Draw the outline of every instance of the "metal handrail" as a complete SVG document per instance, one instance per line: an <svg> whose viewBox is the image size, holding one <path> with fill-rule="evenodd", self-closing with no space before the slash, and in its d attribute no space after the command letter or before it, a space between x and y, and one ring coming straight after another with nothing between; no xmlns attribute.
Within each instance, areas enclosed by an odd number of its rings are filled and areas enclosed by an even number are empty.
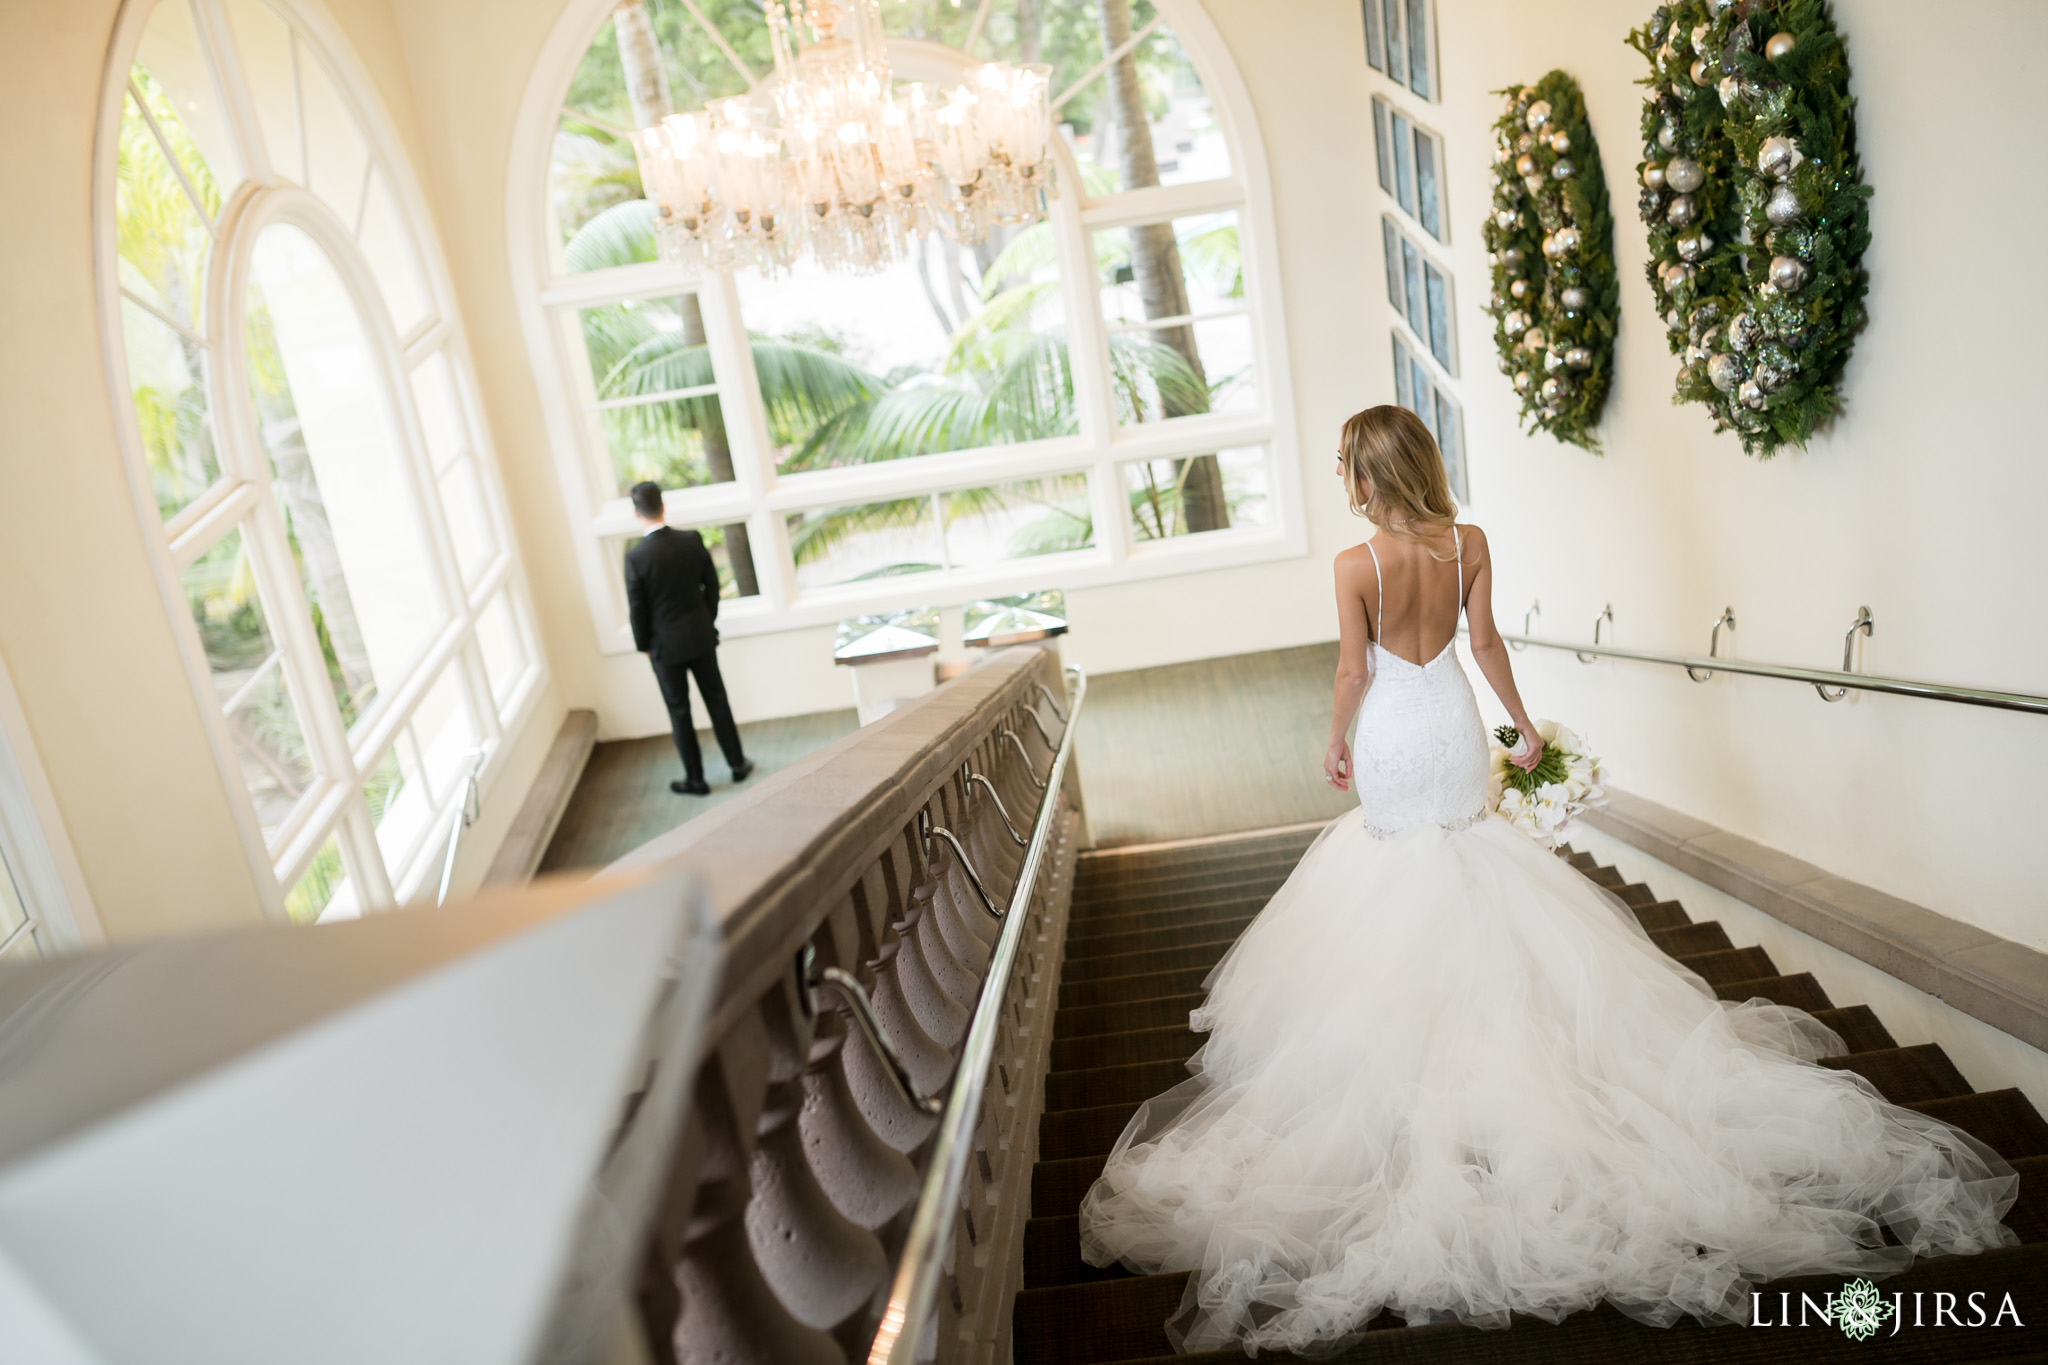
<svg viewBox="0 0 2048 1365"><path fill-rule="evenodd" d="M436 902L437 907L446 902L451 886L462 834L480 816L480 799L478 779L487 755L483 748L475 750L472 764L466 779L462 798L452 821Z"/></svg>
<svg viewBox="0 0 2048 1365"><path fill-rule="evenodd" d="M1066 669L1072 691L1068 717L1047 776L1030 838L961 1054L961 1061L934 1139L928 1175L915 1208L882 1319L867 1359L870 1365L915 1365L919 1340L935 1303L955 1223L961 1188L973 1150L974 1133L1003 1017L1002 1005L1020 949L1028 908L1048 846L1088 680L1079 669Z"/></svg>
<svg viewBox="0 0 2048 1365"><path fill-rule="evenodd" d="M978 784L985 790L992 801L1012 842L1019 847L1025 847L1028 842L1027 837L1018 832L996 788L984 775L968 771L965 776L965 782L970 785Z"/></svg>
<svg viewBox="0 0 2048 1365"><path fill-rule="evenodd" d="M1629 649L1611 645L1594 645L1548 640L1531 636L1503 634L1501 638L1509 643L1575 653L1582 658L1592 655L1695 670L1711 669L1750 676L1767 677L1807 684L1914 697L2037 714L2048 715L2048 695L2015 692L1786 665L1751 662L1724 657L1707 658Z"/></svg>
<svg viewBox="0 0 2048 1365"><path fill-rule="evenodd" d="M799 952L796 971L801 1003L807 1018L814 1022L821 1011L819 993L828 986L839 994L857 1031L883 1063L885 1072L902 1099L920 1112L935 1117L943 1111L943 1100L921 1093L907 1063L887 1036L866 990L855 976L833 965L817 971L815 946L807 943Z"/></svg>

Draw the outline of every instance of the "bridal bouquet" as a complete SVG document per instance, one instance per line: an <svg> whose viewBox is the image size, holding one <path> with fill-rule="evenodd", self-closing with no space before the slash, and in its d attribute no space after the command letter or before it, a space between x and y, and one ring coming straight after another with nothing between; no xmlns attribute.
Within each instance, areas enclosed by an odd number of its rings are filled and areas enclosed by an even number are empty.
<svg viewBox="0 0 2048 1365"><path fill-rule="evenodd" d="M1579 735L1551 721L1539 721L1536 726L1544 754L1533 770L1525 770L1512 762L1508 753L1522 742L1518 730L1508 725L1495 730L1496 744L1491 747L1491 785L1495 811L1521 831L1552 848L1564 844L1571 819L1585 809L1605 803L1603 765Z"/></svg>

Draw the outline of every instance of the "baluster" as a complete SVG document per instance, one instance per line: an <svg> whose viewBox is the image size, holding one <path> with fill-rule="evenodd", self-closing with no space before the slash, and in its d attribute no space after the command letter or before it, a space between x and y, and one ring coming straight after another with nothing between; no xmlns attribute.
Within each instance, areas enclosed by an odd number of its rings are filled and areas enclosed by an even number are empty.
<svg viewBox="0 0 2048 1365"><path fill-rule="evenodd" d="M895 964L901 950L901 940L896 940L885 946L882 957L870 965L874 977L870 992L875 1013L923 1093L933 1093L946 1082L952 1071L952 1055L923 1028L905 996Z"/></svg>
<svg viewBox="0 0 2048 1365"><path fill-rule="evenodd" d="M842 1214L823 1190L807 1156L800 1120L804 1104L803 1072L808 1068L812 1029L807 999L793 972L757 1006L770 1046L769 1080L748 1170L754 1193L746 1207L745 1222L762 1275L797 1321L830 1332L862 1309L889 1275L888 1260L876 1236Z"/></svg>
<svg viewBox="0 0 2048 1365"><path fill-rule="evenodd" d="M701 1119L705 1148L682 1254L671 1274L680 1304L670 1340L678 1365L845 1365L846 1357L830 1336L795 1319L760 1272L744 1216L750 1203L749 1159L741 1135L752 1131L754 1107L732 1093L727 1077L748 1075L764 1057L748 1056L747 1039L730 1040L705 1062L698 1084L695 1110ZM741 1053L736 1067L727 1054Z"/></svg>
<svg viewBox="0 0 2048 1365"><path fill-rule="evenodd" d="M913 897L902 919L891 925L897 936L897 948L891 960L895 979L921 1030L950 1054L964 1038L969 1020L969 1012L949 994L939 982L925 956L917 924L925 908Z"/></svg>
<svg viewBox="0 0 2048 1365"><path fill-rule="evenodd" d="M911 895L912 911L906 922L913 917L926 961L939 985L956 1004L969 1012L979 993L981 976L989 954L986 945L960 928L933 901L934 888L929 884L915 889Z"/></svg>

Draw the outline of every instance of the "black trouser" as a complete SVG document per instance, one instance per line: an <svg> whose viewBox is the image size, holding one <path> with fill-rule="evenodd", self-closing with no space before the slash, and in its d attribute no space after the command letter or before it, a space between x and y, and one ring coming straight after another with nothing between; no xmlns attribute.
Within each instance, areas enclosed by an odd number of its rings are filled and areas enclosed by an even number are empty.
<svg viewBox="0 0 2048 1365"><path fill-rule="evenodd" d="M674 741L689 779L703 780L703 761L693 722L687 678L692 674L708 711L715 736L727 763L737 770L745 761L739 736L714 652L683 660L666 659L658 655L650 655L651 664L671 717Z"/></svg>

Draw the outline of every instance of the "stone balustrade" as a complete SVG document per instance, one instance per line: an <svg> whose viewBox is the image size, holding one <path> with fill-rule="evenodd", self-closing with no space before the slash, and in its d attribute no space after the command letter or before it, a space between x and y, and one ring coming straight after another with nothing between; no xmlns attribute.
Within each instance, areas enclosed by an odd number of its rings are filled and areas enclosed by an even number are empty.
<svg viewBox="0 0 2048 1365"><path fill-rule="evenodd" d="M1065 695L1056 656L1029 646L1013 648L629 855L620 865L681 861L701 878L724 930L725 964L706 1051L641 1280L639 1311L655 1361L832 1365L868 1359L938 1120L903 1095L886 1063L856 1029L839 992L812 988L827 966L856 978L915 1086L927 1097L947 1090L1002 922L986 905L1007 906L1024 857L997 804L1028 839L1063 724L1038 689ZM1006 1360L1010 1305L1021 1276L1022 1239L1075 856L1084 837L1076 770L1069 764L1016 965L999 996L1003 1023L927 1351L942 1363Z"/></svg>

